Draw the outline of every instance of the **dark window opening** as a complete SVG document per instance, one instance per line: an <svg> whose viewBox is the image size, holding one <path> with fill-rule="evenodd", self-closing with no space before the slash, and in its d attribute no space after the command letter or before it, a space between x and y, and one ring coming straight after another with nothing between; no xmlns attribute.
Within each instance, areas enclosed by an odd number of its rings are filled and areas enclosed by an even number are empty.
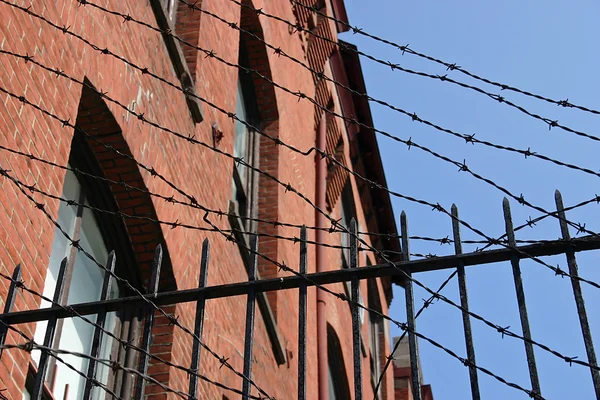
<svg viewBox="0 0 600 400"><path fill-rule="evenodd" d="M341 232L342 259L342 268L348 268L350 264L350 237L349 232L351 227L350 223L353 218L356 219L355 203L353 197L351 182L348 180L343 189L341 197L341 202L340 225L345 228L348 232Z"/></svg>
<svg viewBox="0 0 600 400"><path fill-rule="evenodd" d="M348 380L345 368L343 354L339 340L333 328L328 324L327 335L327 339L328 349L327 353L328 361L329 400L351 399Z"/></svg>
<svg viewBox="0 0 600 400"><path fill-rule="evenodd" d="M240 159L244 162L233 162L232 195L230 211L237 216L234 224L239 231L238 235L247 248L249 245L248 234L256 232L257 224L255 220L258 216L258 174L251 167L258 168L259 160L259 149L260 137L252 127L259 127L259 118L256 94L251 76L240 68L238 75L236 91L236 117L240 120L235 120L234 147L233 156ZM240 38L239 64L245 67L249 67L249 62L243 38Z"/></svg>

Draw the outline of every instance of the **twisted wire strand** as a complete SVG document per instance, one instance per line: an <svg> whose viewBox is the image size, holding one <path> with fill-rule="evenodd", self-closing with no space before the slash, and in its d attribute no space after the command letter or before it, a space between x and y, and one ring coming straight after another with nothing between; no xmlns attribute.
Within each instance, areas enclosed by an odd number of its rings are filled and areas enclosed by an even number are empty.
<svg viewBox="0 0 600 400"><path fill-rule="evenodd" d="M368 33L364 29L357 26L352 26L347 22L326 14L314 6L307 5L297 0L289 0L294 4L304 8L324 18L343 25L351 30L353 34L358 34L393 47L401 51L403 56L405 53L434 62L445 67L447 71L457 71L481 82L498 87L504 91L511 91L565 108L572 108L596 115L600 115L600 111L595 109L570 102L568 98L564 100L557 100L503 83L492 80L476 74L454 63L450 63L426 54L422 53L410 48L408 44L404 45L400 45L390 40ZM291 27L301 32L305 32L320 39L328 40L315 32L277 16L265 13L261 9L261 14L287 24ZM356 53L366 56L365 57L384 65L388 66L397 65L388 61L378 60L374 57L360 52ZM429 76L435 79L442 79L438 76ZM351 47L347 50L356 52ZM400 69L393 67L393 70Z"/></svg>

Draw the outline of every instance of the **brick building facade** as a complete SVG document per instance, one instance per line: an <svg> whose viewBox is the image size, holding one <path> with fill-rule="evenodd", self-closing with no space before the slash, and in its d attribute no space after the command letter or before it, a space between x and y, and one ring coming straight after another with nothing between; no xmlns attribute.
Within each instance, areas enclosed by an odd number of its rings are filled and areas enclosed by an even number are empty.
<svg viewBox="0 0 600 400"><path fill-rule="evenodd" d="M71 286L61 299L62 304L95 300L102 274L90 262L90 256L105 264L110 249L116 252L116 273L131 285L115 284L114 297L148 291L150 267L158 244L164 249L159 291L187 289L197 287L202 243L207 237L211 244L209 285L247 281L247 233L259 232L259 252L270 259L298 268L298 244L288 238L298 237L298 228L269 222L331 227L313 205L344 224L356 217L360 231L395 234L396 228L388 194L361 182L339 165L386 185L374 132L323 113L324 108L372 126L368 103L268 47L266 43L359 92L366 91L357 55L305 31L310 30L335 41L344 27L289 0L206 0L194 2L167 0L69 0L41 1L1 0L0 9L0 86L1 168L14 179L0 179L0 272L8 276L20 262L26 287L51 297L59 263L66 256ZM351 318L349 304L309 287L307 398L353 398ZM281 399L297 396L297 289L258 296L252 380L271 396ZM209 348L226 358L236 371L242 371L244 340L245 296L207 301L203 339ZM364 396L373 398L373 381L384 364L391 340L386 322L368 313L361 315ZM157 311L150 352L175 365L190 366L191 336ZM0 387L9 399L21 399L30 387L39 354L14 349L5 351L0 362ZM344 251L334 247L346 243L341 233L309 230L309 240L334 246L308 246L308 273L343 267L348 261ZM81 399L82 384L78 375L59 363L52 364L46 383L46 398ZM387 314L392 292L390 278L361 281L362 302ZM187 372L152 359L148 373L156 382L186 393ZM140 313L124 310L110 316L110 329L124 341L139 341ZM74 319L63 322L59 347L70 346L88 352L90 328ZM99 380L122 398L133 398L135 377L120 370L104 369ZM241 388L241 378L206 354L199 369L202 374L229 387ZM135 368L135 350L105 342L106 357ZM164 307L181 325L193 330L194 304L187 303ZM346 18L342 0L303 1L340 20ZM201 380L198 397L209 399L237 398L236 394ZM16 296L16 311L49 306L26 289ZM288 275L277 265L262 257L257 265L261 279ZM398 252L398 241L362 234L363 240L379 250ZM178 398L154 382L145 388L148 399ZM27 337L44 338L44 323L18 326ZM388 370L379 397L394 399L393 374ZM359 252L359 266L382 261L372 252ZM306 152L319 143L338 163ZM316 105L273 86L270 81L316 100ZM260 10L303 27L301 31L254 10ZM10 282L0 278L0 296L4 299ZM11 331L6 343L23 343L23 338ZM85 362L71 356L72 364L83 371ZM330 288L344 294L346 286L338 283ZM211 227L235 233L228 238ZM179 40L156 30L175 32ZM252 132L250 125L271 137ZM93 396L105 395L96 387ZM237 164L229 155L244 159Z"/></svg>

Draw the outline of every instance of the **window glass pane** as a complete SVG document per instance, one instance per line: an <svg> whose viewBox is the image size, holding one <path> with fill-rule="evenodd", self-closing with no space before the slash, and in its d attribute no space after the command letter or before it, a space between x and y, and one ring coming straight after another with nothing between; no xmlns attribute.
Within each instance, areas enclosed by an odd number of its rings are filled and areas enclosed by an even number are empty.
<svg viewBox="0 0 600 400"><path fill-rule="evenodd" d="M58 273L62 260L67 256L70 249L67 239L57 227L54 233L54 238L52 246L49 264L44 287L42 294L46 297L52 299L54 292ZM60 203L57 221L60 227L72 238L76 215L76 205L69 206L65 201ZM76 178L71 171L67 171L65 179L62 198L77 201L79 197L79 186ZM40 321L36 326L36 330L34 336L34 341L39 344L43 344L47 324L46 321ZM37 364L40 356L40 351L32 351L32 360ZM40 307L43 308L52 306L49 301L42 300Z"/></svg>
<svg viewBox="0 0 600 400"><path fill-rule="evenodd" d="M331 400L335 400L336 398L335 384L333 378L331 368L331 364L328 369L328 385L329 399Z"/></svg>
<svg viewBox="0 0 600 400"><path fill-rule="evenodd" d="M71 284L69 290L67 304L73 304L99 300L104 275L104 271L93 261L79 250L74 260ZM59 348L90 355L94 327L80 318L64 319ZM83 208L79 243L93 258L103 265L107 262L108 253L94 214L89 208ZM57 361L53 394L55 398L63 399L68 385L68 399L82 399L86 379L62 363ZM51 297L56 285L56 277L60 261L70 250L61 233L56 232L53 246L48 275L44 290L45 295ZM59 214L59 223L63 226L69 226L68 234L72 237L73 225L77 215L74 207L61 207ZM63 197L78 200L80 187L75 176L69 172L65 186ZM88 366L88 359L66 354L60 356L66 363L85 374ZM104 359L110 358L112 339L104 334L100 357ZM38 323L36 330L36 342L43 342L46 324ZM100 382L104 383L108 381L108 368L100 365L97 377ZM114 329L116 322L116 313L110 313L107 317L105 328L110 331ZM100 388L94 388L94 399L104 398L105 392ZM113 280L111 298L118 297L118 287ZM95 314L85 317L95 323L96 319Z"/></svg>
<svg viewBox="0 0 600 400"><path fill-rule="evenodd" d="M99 299L103 280L104 273L97 264L79 250L73 268L73 275L67 303L71 304L94 301ZM86 354L90 354L94 329L92 325L78 318L64 320L63 331L59 348ZM106 263L108 253L92 212L88 209L84 209L81 230L80 242L83 249L89 252L93 258L103 265ZM58 364L54 394L62 398L65 386L69 385L69 397L74 399L82 397L85 384L85 379L64 365ZM88 360L80 357L65 355L65 361L80 371L86 372L88 364ZM91 315L86 318L95 322L97 316Z"/></svg>
<svg viewBox="0 0 600 400"><path fill-rule="evenodd" d="M235 123L234 156L244 158L246 157L248 134L248 128L240 121L248 122L245 104L241 81L238 79L236 103L236 115L239 120L236 119Z"/></svg>

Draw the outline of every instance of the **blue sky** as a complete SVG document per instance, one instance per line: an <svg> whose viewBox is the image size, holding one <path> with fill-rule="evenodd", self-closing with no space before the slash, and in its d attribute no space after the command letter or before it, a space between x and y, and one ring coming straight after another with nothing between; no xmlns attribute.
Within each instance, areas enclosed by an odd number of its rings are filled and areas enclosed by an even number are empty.
<svg viewBox="0 0 600 400"><path fill-rule="evenodd" d="M408 2L393 0L368 1L346 0L350 23L369 32L463 67L479 75L553 98L600 109L600 58L596 47L600 33L600 4L591 0L572 2L542 0L489 2L466 1ZM362 65L369 94L445 127L496 143L527 149L598 171L600 143L556 129L477 93L447 83L394 71L363 58ZM411 139L458 161L466 160L468 167L549 211L554 210L554 189L561 189L566 206L600 195L600 178L521 155L470 144L422 125L394 111L372 103L375 126L402 138ZM380 147L390 189L449 207L456 202L462 218L493 237L503 234L502 192L419 150L379 136ZM553 272L529 260L521 263L533 338L564 354L587 360L569 280L555 276ZM521 333L510 263L467 268L467 279L471 310L500 325ZM480 322L472 321L477 363L510 381L530 388L523 343L517 339L505 338ZM570 365L537 347L536 352L543 396L549 399L590 399L594 397L590 373L584 366ZM436 400L471 398L467 370L460 362L421 340L420 349L425 382L431 384ZM460 311L439 301L427 309L417 322L417 330L463 356L465 352ZM359 35L345 34L341 38L357 45L362 51L412 69L441 74L499 93L499 89L472 80L458 72L446 72L445 68ZM575 129L599 136L599 116L550 104L505 91L501 95L527 109ZM403 209L408 213L410 234L444 238L452 233L449 218L424 206L392 198L397 219ZM524 394L480 373L482 399L527 399ZM600 345L599 289L582 285L597 349ZM518 239L557 239L560 233L557 219L551 219L516 234ZM600 205L593 204L566 214L571 221L586 223L586 228L600 233ZM577 255L581 276L600 283L599 252ZM451 254L453 247L412 240L411 252ZM511 201L515 226L541 214ZM452 271L416 274L415 278L435 289ZM404 321L404 293L396 288L390 315ZM455 278L442 293L458 303L458 287ZM544 258L550 264L567 268L564 256ZM422 290L414 290L417 308L428 295ZM463 228L463 239L482 239ZM392 326L392 335L401 333Z"/></svg>

